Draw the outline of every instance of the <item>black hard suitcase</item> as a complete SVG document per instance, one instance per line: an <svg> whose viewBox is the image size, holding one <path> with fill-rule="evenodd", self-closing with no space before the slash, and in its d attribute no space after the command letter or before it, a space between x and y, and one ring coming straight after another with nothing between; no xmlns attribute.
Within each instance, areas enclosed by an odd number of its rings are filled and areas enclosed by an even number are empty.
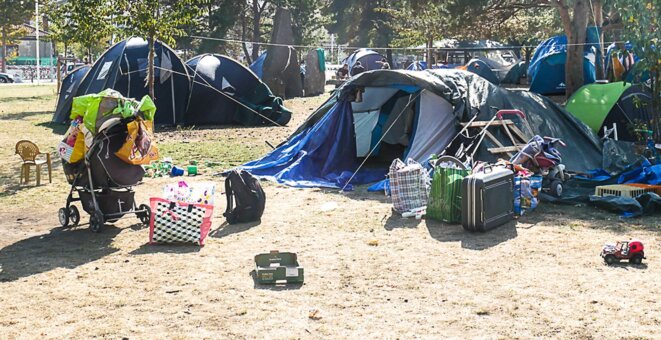
<svg viewBox="0 0 661 340"><path fill-rule="evenodd" d="M473 174L464 178L462 184L462 226L469 231L478 231L483 232L494 228L512 220L514 216L513 202L514 198L513 187L514 181L513 172L508 169L500 167L490 168L486 169L484 173Z"/></svg>

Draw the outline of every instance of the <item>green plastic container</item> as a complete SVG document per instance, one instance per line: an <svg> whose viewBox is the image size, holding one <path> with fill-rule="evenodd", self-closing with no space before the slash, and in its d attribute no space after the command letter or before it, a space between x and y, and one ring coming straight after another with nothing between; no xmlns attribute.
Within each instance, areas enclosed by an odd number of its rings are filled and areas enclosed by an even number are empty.
<svg viewBox="0 0 661 340"><path fill-rule="evenodd" d="M299 265L296 254L289 252L280 252L276 250L268 253L259 254L255 256L256 268L256 281L261 284L292 283L302 283L304 280L304 271L303 267Z"/></svg>

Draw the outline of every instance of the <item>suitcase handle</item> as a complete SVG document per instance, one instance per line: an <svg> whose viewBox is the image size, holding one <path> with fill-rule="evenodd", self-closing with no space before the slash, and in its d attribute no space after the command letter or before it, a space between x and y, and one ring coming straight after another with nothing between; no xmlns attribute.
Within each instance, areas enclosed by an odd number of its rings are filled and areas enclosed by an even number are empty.
<svg viewBox="0 0 661 340"><path fill-rule="evenodd" d="M437 164L445 162L451 162L458 166L461 170L468 170L468 169L465 164L455 157L447 155L445 155L435 160L433 165L435 168Z"/></svg>

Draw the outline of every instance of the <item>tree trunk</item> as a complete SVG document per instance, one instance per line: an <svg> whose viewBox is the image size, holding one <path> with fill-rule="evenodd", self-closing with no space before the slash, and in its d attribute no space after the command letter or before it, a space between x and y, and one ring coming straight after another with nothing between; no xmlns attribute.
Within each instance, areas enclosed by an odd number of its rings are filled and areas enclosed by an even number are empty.
<svg viewBox="0 0 661 340"><path fill-rule="evenodd" d="M392 51L389 47L387 50L386 48L386 57L391 67L391 69L395 69L395 66L393 62L393 56Z"/></svg>
<svg viewBox="0 0 661 340"><path fill-rule="evenodd" d="M4 25L2 28L2 42L3 46L2 57L2 72L5 73L6 71L6 58L7 54L6 37L7 37L6 28Z"/></svg>
<svg viewBox="0 0 661 340"><path fill-rule="evenodd" d="M261 13L258 0L252 0L253 24L253 35L252 42L253 40L252 50L252 54L251 56L254 61L259 57L259 44L256 43L259 42L261 33Z"/></svg>
<svg viewBox="0 0 661 340"><path fill-rule="evenodd" d="M565 66L565 82L566 88L565 95L568 99L576 90L584 84L583 55L589 11L589 0L575 0L573 8L573 15L569 16L569 9L564 2L560 4L555 3L559 10L565 32L567 36L567 50Z"/></svg>
<svg viewBox="0 0 661 340"><path fill-rule="evenodd" d="M433 62L432 59L432 55L433 39L434 38L430 37L427 39L426 46L426 57L427 67L428 69L432 69Z"/></svg>
<svg viewBox="0 0 661 340"><path fill-rule="evenodd" d="M148 78L147 80L149 88L149 95L151 99L155 101L154 88L154 53L155 55L154 47L155 35L153 32L148 39L149 50L148 61Z"/></svg>
<svg viewBox="0 0 661 340"><path fill-rule="evenodd" d="M604 43L604 36L602 28L603 24L603 7L602 0L593 0L593 7L595 18L595 24L599 29L599 49L595 65L596 69L596 79L605 79L604 62L604 50L605 52Z"/></svg>
<svg viewBox="0 0 661 340"><path fill-rule="evenodd" d="M254 60L251 56L248 50L246 42L247 31L245 15L242 15L241 20L241 40L245 42L241 42L242 49L245 56L245 61L248 65L252 64L253 60Z"/></svg>

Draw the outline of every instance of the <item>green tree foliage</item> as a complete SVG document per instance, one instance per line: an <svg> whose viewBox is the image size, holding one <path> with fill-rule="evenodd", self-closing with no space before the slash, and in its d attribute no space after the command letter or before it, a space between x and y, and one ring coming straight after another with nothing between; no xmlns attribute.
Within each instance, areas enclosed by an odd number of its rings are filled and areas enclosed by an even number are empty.
<svg viewBox="0 0 661 340"><path fill-rule="evenodd" d="M617 0L615 6L621 17L623 26L622 35L623 40L632 42L632 52L641 59L633 67L634 78L640 81L648 77L653 99L652 107L647 110L652 114L652 120L647 128L654 130L657 141L661 140L661 48L661 30L659 26L661 22L661 0L627 1Z"/></svg>
<svg viewBox="0 0 661 340"><path fill-rule="evenodd" d="M298 45L314 45L320 43L324 26L330 23L329 17L322 15L322 9L325 1L321 0L285 0L278 4L288 7L291 11L294 36L294 42Z"/></svg>
<svg viewBox="0 0 661 340"><path fill-rule="evenodd" d="M79 0L75 1L69 1L57 4L52 2L44 7L46 16L51 23L51 37L54 41L63 43L66 51L68 46L72 46L76 44L83 47L88 60L92 61L92 52L100 52L108 46L109 38L116 30L112 21L115 9L110 3L104 0Z"/></svg>
<svg viewBox="0 0 661 340"><path fill-rule="evenodd" d="M352 46L359 46L392 47L392 43L396 36L396 30L401 27L400 17L396 14L405 9L405 1L401 0L369 0L348 2L341 0L331 0L324 12L324 14L329 16L330 23L326 26L330 33L338 34L338 43L346 43ZM392 61L391 50L387 48L386 53L388 58Z"/></svg>
<svg viewBox="0 0 661 340"><path fill-rule="evenodd" d="M20 31L21 27L19 25L25 21L29 20L30 16L34 14L34 1L28 0L2 0L0 3L0 30L2 47L2 71L5 72L6 70L7 44L18 37L24 31Z"/></svg>
<svg viewBox="0 0 661 340"><path fill-rule="evenodd" d="M122 23L126 30L129 34L143 37L147 39L149 46L149 53L147 79L147 84L150 96L154 99L154 44L157 39L171 45L175 45L175 37L182 36L186 34L184 27L193 24L199 15L201 1L189 0L168 1L160 0L121 0L119 8L123 18Z"/></svg>

